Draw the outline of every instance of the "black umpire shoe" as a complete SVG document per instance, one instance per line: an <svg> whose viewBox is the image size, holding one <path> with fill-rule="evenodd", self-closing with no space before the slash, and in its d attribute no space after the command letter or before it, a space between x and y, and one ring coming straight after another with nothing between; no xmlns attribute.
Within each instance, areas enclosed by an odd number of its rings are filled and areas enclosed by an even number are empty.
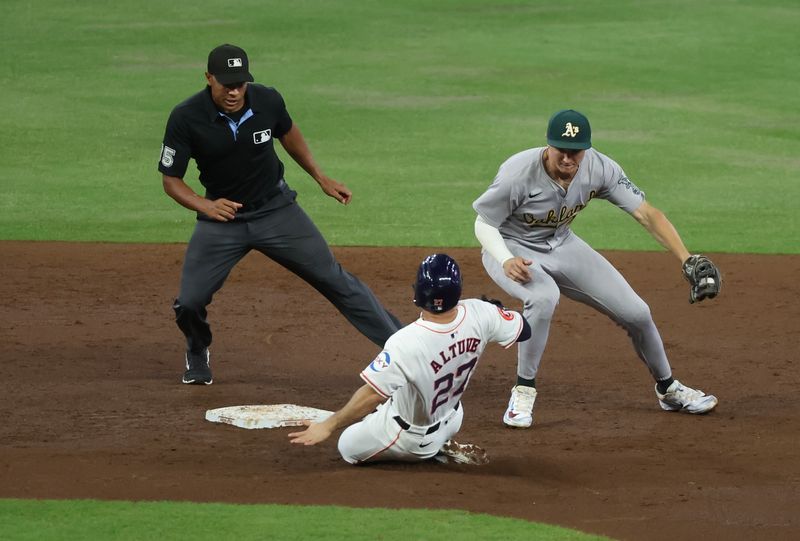
<svg viewBox="0 0 800 541"><path fill-rule="evenodd" d="M210 352L206 347L202 352L198 353L187 351L185 356L186 362L186 368L182 380L183 384L202 384L209 385L213 383L210 367Z"/></svg>

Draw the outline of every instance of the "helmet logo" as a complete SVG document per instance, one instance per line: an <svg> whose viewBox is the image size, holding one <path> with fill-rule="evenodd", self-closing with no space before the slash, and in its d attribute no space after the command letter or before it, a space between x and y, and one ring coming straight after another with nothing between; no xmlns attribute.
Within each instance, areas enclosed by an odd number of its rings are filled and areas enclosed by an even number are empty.
<svg viewBox="0 0 800 541"><path fill-rule="evenodd" d="M460 271L455 260L445 254L434 254L424 259L418 268L416 281L413 286L414 290L414 304L426 310L436 313L443 313L456 306L460 298L462 289Z"/></svg>
<svg viewBox="0 0 800 541"><path fill-rule="evenodd" d="M567 122L565 128L565 132L560 135L573 138L577 136L580 130L579 126L573 126L571 122Z"/></svg>

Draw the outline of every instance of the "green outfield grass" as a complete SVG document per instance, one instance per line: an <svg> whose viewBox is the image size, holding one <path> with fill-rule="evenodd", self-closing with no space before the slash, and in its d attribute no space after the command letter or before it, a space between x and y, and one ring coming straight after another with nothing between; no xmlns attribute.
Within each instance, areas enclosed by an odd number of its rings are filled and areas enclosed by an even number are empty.
<svg viewBox="0 0 800 541"><path fill-rule="evenodd" d="M0 538L10 541L73 540L91 541L157 539L161 541L193 539L197 541L230 539L245 540L305 541L309 540L388 541L451 541L455 538L465 541L588 541L609 539L551 526L531 524L525 521L457 511L398 510L308 506L193 504L169 502L132 502L0 500Z"/></svg>
<svg viewBox="0 0 800 541"><path fill-rule="evenodd" d="M241 0L230 6L207 0L115 2L108 1L4 0L0 64L0 239L135 242L181 242L187 240L195 217L164 195L156 168L166 118L174 105L204 86L205 56L213 46L230 41L247 49L257 81L280 89L324 170L354 190L354 203L344 208L328 198L289 160L286 180L300 192L300 201L333 245L404 246L474 246L472 201L489 185L500 162L519 150L544 144L545 123L553 110L579 108L592 120L595 147L620 162L628 174L674 222L692 251L799 253L797 206L800 194L800 57L797 53L800 7L796 0L626 0L545 2L452 0L422 1ZM264 538L265 529L281 531L279 539L453 539L454 527L459 539L589 539L582 535L523 522L464 513L243 506L0 500L0 539L81 539ZM598 200L581 213L574 228L598 249L660 249L627 215ZM367 514L377 522L403 524L402 536L387 530L364 531ZM193 166L187 179L199 190Z"/></svg>
<svg viewBox="0 0 800 541"><path fill-rule="evenodd" d="M213 46L230 40L247 48L256 80L280 89L325 171L354 189L355 199L347 209L327 198L294 164L288 164L287 179L301 193L301 201L333 245L474 246L472 201L486 188L501 162L515 151L542 144L546 120L552 111L569 106L584 111L593 123L595 148L614 156L654 203L668 213L693 251L797 253L800 228L794 209L800 196L800 57L797 53L800 7L795 0L731 0L504 2L458 0L386 2L378 1L241 1L228 10L209 0L120 3L96 0L80 2L5 0L0 69L4 98L0 103L0 238L156 242L187 240L194 217L163 194L156 166L166 117L175 104L204 86L205 56ZM661 249L626 214L598 200L577 219L575 229L598 248Z"/></svg>

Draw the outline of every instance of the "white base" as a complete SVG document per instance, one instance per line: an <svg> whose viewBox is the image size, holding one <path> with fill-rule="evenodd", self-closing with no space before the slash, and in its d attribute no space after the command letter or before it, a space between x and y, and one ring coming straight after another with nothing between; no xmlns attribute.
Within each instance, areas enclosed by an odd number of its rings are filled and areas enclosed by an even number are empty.
<svg viewBox="0 0 800 541"><path fill-rule="evenodd" d="M302 426L304 420L319 422L330 416L333 412L314 408L289 404L279 404L275 405L253 405L233 406L207 410L205 417L208 421L228 424L242 428L251 429Z"/></svg>

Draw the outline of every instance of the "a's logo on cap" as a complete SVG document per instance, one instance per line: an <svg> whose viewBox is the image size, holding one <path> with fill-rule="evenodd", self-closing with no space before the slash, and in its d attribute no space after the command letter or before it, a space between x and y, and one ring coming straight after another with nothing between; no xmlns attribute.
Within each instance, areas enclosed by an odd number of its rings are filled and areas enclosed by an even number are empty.
<svg viewBox="0 0 800 541"><path fill-rule="evenodd" d="M240 67L244 66L241 58L230 58L228 59L227 60L227 66L231 68Z"/></svg>
<svg viewBox="0 0 800 541"><path fill-rule="evenodd" d="M577 136L580 130L579 126L573 126L571 122L567 122L565 128L565 132L561 134L562 138L564 136L575 138Z"/></svg>

